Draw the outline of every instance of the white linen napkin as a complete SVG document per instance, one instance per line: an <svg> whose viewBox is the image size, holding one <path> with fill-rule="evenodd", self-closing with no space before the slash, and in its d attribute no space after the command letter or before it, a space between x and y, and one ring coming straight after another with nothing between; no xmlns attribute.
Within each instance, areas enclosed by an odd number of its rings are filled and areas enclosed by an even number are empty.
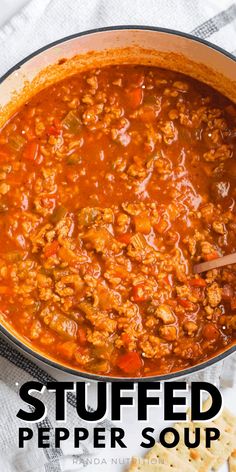
<svg viewBox="0 0 236 472"><path fill-rule="evenodd" d="M236 51L236 3L232 0L110 0L32 0L0 30L0 75L24 57L41 47L64 36L73 34L81 31L104 26L127 24L156 26L170 28L192 33L209 40L231 52Z"/></svg>
<svg viewBox="0 0 236 472"><path fill-rule="evenodd" d="M4 74L7 70L27 55L39 48L62 37L85 30L104 26L125 24L157 26L175 29L191 33L208 40L236 54L236 3L230 0L73 0L31 0L24 8L0 29L0 75ZM72 443L57 450L53 446L49 449L38 450L35 442L30 444L26 450L18 450L17 445L17 429L20 423L15 417L21 403L18 394L18 387L23 383L32 379L47 381L50 377L33 363L20 354L0 337L0 472L68 472L82 469L87 463L85 459L94 454L90 441L79 451L74 451ZM235 369L235 364L232 358L223 364L214 366L195 376L194 380L203 380L218 384L221 376L221 386L232 386ZM68 398L68 418L66 426L70 429L78 425L78 419L74 412L75 400L71 394ZM47 398L48 407L48 414L44 424L54 426L52 399ZM102 424L108 429L112 426L108 420Z"/></svg>

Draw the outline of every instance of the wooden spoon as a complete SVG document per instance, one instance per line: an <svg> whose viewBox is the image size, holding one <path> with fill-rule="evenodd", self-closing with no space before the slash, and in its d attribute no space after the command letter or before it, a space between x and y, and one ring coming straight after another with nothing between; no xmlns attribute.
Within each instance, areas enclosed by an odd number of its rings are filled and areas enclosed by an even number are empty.
<svg viewBox="0 0 236 472"><path fill-rule="evenodd" d="M227 265L236 264L236 253L233 253L228 255L217 258L210 261L205 262L194 265L193 270L194 273L196 274L210 270Z"/></svg>

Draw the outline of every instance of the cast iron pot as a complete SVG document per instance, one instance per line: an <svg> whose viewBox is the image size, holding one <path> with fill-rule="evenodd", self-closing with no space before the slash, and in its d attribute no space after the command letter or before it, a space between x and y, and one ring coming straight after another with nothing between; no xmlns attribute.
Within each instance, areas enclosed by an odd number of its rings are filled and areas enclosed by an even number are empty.
<svg viewBox="0 0 236 472"><path fill-rule="evenodd" d="M35 52L20 62L6 73L0 80L0 127L7 120L18 107L42 88L76 72L93 67L114 64L128 63L158 66L164 68L178 71L184 73L210 85L228 97L236 104L236 59L224 50L198 38L181 32L160 28L141 26L118 26L87 31L64 38L48 45ZM236 351L236 345L226 347L225 349L208 360L192 367L168 374L137 378L121 377L108 377L80 371L54 359L36 348L32 349L30 343L17 333L0 315L0 332L12 343L30 358L67 373L87 379L101 381L142 381L174 379L195 373L221 361L231 354Z"/></svg>

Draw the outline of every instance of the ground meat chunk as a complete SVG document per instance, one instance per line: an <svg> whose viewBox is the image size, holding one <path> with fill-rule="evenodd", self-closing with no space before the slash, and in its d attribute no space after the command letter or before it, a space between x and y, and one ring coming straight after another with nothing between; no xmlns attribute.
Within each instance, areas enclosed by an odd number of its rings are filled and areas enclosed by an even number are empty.
<svg viewBox="0 0 236 472"><path fill-rule="evenodd" d="M105 347L107 344L110 333L107 331L93 331L89 330L87 337L88 341L95 346L101 347Z"/></svg>
<svg viewBox="0 0 236 472"><path fill-rule="evenodd" d="M114 214L111 208L104 208L104 209L97 207L85 207L80 210L78 214L78 223L81 228L86 227L93 226L94 224L98 225L105 224L109 224L113 223L114 219Z"/></svg>
<svg viewBox="0 0 236 472"><path fill-rule="evenodd" d="M98 331L105 331L111 333L113 333L116 329L117 325L117 321L111 318L107 312L104 312L95 307L90 303L86 301L84 301L79 304L79 308L82 310L85 315L87 320L94 326L96 327Z"/></svg>
<svg viewBox="0 0 236 472"><path fill-rule="evenodd" d="M233 316L223 316L220 318L220 322L222 326L226 326L227 330L228 329L236 330L236 315L231 315Z"/></svg>
<svg viewBox="0 0 236 472"><path fill-rule="evenodd" d="M218 269L214 269L209 271L206 273L206 281L207 283L211 283L215 281L217 279L218 275Z"/></svg>
<svg viewBox="0 0 236 472"><path fill-rule="evenodd" d="M183 325L184 332L185 331L188 335L189 336L195 335L194 334L198 329L198 328L197 324L192 321L185 321Z"/></svg>
<svg viewBox="0 0 236 472"><path fill-rule="evenodd" d="M10 190L10 185L9 185L5 183L1 183L0 186L0 194L3 195L7 194Z"/></svg>
<svg viewBox="0 0 236 472"><path fill-rule="evenodd" d="M216 221L214 222L213 222L212 226L215 232L222 235L225 234L226 231L225 226L222 222Z"/></svg>
<svg viewBox="0 0 236 472"><path fill-rule="evenodd" d="M130 221L130 219L128 215L124 213L118 213L117 218L117 224L118 228L116 229L120 232L118 233L125 233L127 231Z"/></svg>
<svg viewBox="0 0 236 472"><path fill-rule="evenodd" d="M206 256L213 253L213 254L216 253L216 250L213 244L208 241L203 241L200 243L201 247L202 255L205 256Z"/></svg>
<svg viewBox="0 0 236 472"><path fill-rule="evenodd" d="M97 305L100 309L105 310L110 310L117 309L121 304L121 298L120 293L116 291L106 287L102 285L97 286Z"/></svg>
<svg viewBox="0 0 236 472"><path fill-rule="evenodd" d="M175 317L171 308L167 305L162 304L158 306L155 313L158 318L162 320L164 324L170 324L174 323L175 319Z"/></svg>
<svg viewBox="0 0 236 472"><path fill-rule="evenodd" d="M214 219L215 211L215 207L213 203L209 203L204 205L201 207L201 216L208 222L212 221L213 217Z"/></svg>
<svg viewBox="0 0 236 472"><path fill-rule="evenodd" d="M42 331L42 326L40 321L38 320L34 320L31 325L28 337L33 340L39 338Z"/></svg>
<svg viewBox="0 0 236 472"><path fill-rule="evenodd" d="M178 131L173 122L172 120L165 122L163 126L161 126L161 131L162 131L164 136L163 138L166 144L171 144L176 140L178 135Z"/></svg>
<svg viewBox="0 0 236 472"><path fill-rule="evenodd" d="M189 298L189 297L191 294L191 290L189 286L185 285L176 285L176 290L178 297L183 298Z"/></svg>
<svg viewBox="0 0 236 472"><path fill-rule="evenodd" d="M139 233L135 233L130 240L130 245L129 243L127 253L130 258L135 260L137 261L141 261L145 264L153 264L156 260L158 258L158 254L153 247L148 244L143 234Z"/></svg>
<svg viewBox="0 0 236 472"><path fill-rule="evenodd" d="M167 341L171 342L176 340L177 338L177 331L176 327L172 326L161 326L159 329L159 333L161 337Z"/></svg>
<svg viewBox="0 0 236 472"><path fill-rule="evenodd" d="M151 335L146 338L140 342L140 346L143 352L143 357L150 358L148 359L157 358L161 358L161 357L169 354L171 349L167 343L163 343L159 337L152 335Z"/></svg>
<svg viewBox="0 0 236 472"><path fill-rule="evenodd" d="M186 338L184 344L180 344L176 347L174 349L174 353L178 356L183 359L198 359L202 354L202 349L199 343L191 339Z"/></svg>
<svg viewBox="0 0 236 472"><path fill-rule="evenodd" d="M221 289L217 283L215 282L208 287L207 288L207 295L208 301L211 307L213 307L213 308L219 305L221 301L222 297L222 293Z"/></svg>
<svg viewBox="0 0 236 472"><path fill-rule="evenodd" d="M109 252L117 253L121 252L122 244L118 242L106 228L102 227L96 227L88 230L82 237L87 246L96 250L96 252L101 253L108 254Z"/></svg>

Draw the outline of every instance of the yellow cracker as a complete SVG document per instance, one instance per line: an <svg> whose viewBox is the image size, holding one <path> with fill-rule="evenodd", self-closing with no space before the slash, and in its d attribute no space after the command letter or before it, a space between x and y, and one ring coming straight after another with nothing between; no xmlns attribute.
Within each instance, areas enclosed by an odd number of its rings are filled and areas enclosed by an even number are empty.
<svg viewBox="0 0 236 472"><path fill-rule="evenodd" d="M156 460L158 464L162 464L171 466L172 468L175 467L182 471L187 472L195 472L196 470L191 464L187 464L177 456L176 452L172 453L172 449L166 448L161 444L160 443L156 443L154 447L146 454L145 458L150 461L154 461Z"/></svg>
<svg viewBox="0 0 236 472"><path fill-rule="evenodd" d="M231 434L235 432L235 427L233 424L233 422L231 422L231 424L227 421L225 420L224 416L220 415L218 418L213 421L214 427L216 427L222 431L222 433L231 433Z"/></svg>
<svg viewBox="0 0 236 472"><path fill-rule="evenodd" d="M236 417L229 412L228 410L224 409L219 417L214 420L210 422L194 422L188 423L202 428L204 429L207 427L214 427L218 428L221 432L222 433L233 433L236 429Z"/></svg>
<svg viewBox="0 0 236 472"><path fill-rule="evenodd" d="M221 436L225 434L229 434L233 435L234 431L231 426L229 426L223 421L216 422L212 421L213 422L196 422L192 422L188 423L190 429L194 432L195 428L200 428L200 437L205 440L205 432L206 428L215 428L219 430ZM214 441L212 441L212 445L214 445ZM216 445L217 441L215 441Z"/></svg>
<svg viewBox="0 0 236 472"><path fill-rule="evenodd" d="M224 422L226 425L230 426L233 430L236 430L236 416L231 413L228 409L224 408L220 416L213 421L217 424L219 422Z"/></svg>
<svg viewBox="0 0 236 472"><path fill-rule="evenodd" d="M218 440L214 443L212 443L212 447L210 449L215 455L215 460L213 466L212 465L213 470L218 470L230 456L236 447L236 437L235 433L231 434L227 433L223 433Z"/></svg>
<svg viewBox="0 0 236 472"><path fill-rule="evenodd" d="M176 468L177 467L172 467L168 465L160 464L150 464L150 461L143 459L136 458L132 458L132 460L129 468L127 472L180 472L180 469Z"/></svg>
<svg viewBox="0 0 236 472"><path fill-rule="evenodd" d="M229 459L229 472L236 472L236 448L231 455Z"/></svg>
<svg viewBox="0 0 236 472"><path fill-rule="evenodd" d="M232 452L236 447L236 437L235 433L232 429L232 427L228 425L225 421L219 421L218 423L213 421L214 422L200 423L189 423L189 428L194 432L195 427L200 427L200 437L205 439L205 428L218 428L220 432L220 436L218 440L211 442L211 446L208 450L214 455L214 462L212 466L213 470L218 470L230 456ZM227 431L230 429L230 432Z"/></svg>
<svg viewBox="0 0 236 472"><path fill-rule="evenodd" d="M189 427L189 424L185 423L183 427L181 424L177 424L173 427L179 432L180 437L180 441L176 447L171 449L172 451L176 451L178 458L193 466L198 472L208 472L211 468L215 461L213 454L207 449L201 445L196 448L187 448L184 442L184 427ZM166 438L167 442L171 442L172 438L173 437L171 433L167 433ZM194 437L193 433L190 430L190 440L193 441Z"/></svg>
<svg viewBox="0 0 236 472"><path fill-rule="evenodd" d="M236 429L236 416L231 413L231 411L224 407L220 415L214 420L213 421L217 423L218 423L218 421L222 423L223 421L234 429ZM204 402L203 409L204 411L208 409L211 406L212 402L211 397L210 397Z"/></svg>
<svg viewBox="0 0 236 472"><path fill-rule="evenodd" d="M210 422L205 422L177 424L173 427L179 432L180 440L178 445L174 448L168 449L158 443L148 452L145 459L141 460L137 459L133 459L130 467L129 472L165 472L169 471L176 472L192 472L196 471L201 472L208 472L211 468L216 471L220 468L228 458L230 472L236 472L236 418L228 409L223 409L221 416ZM220 437L217 441L213 441L210 449L206 449L201 443L197 448L187 448L184 442L184 428L190 428L190 441L194 441L195 436L194 431L197 426L201 428L200 434L201 439L205 438L205 429L217 427L220 431ZM211 397L203 404L203 411L211 406ZM172 433L166 434L166 440L172 442ZM190 416L190 410L187 415ZM157 459L158 463L155 462Z"/></svg>

